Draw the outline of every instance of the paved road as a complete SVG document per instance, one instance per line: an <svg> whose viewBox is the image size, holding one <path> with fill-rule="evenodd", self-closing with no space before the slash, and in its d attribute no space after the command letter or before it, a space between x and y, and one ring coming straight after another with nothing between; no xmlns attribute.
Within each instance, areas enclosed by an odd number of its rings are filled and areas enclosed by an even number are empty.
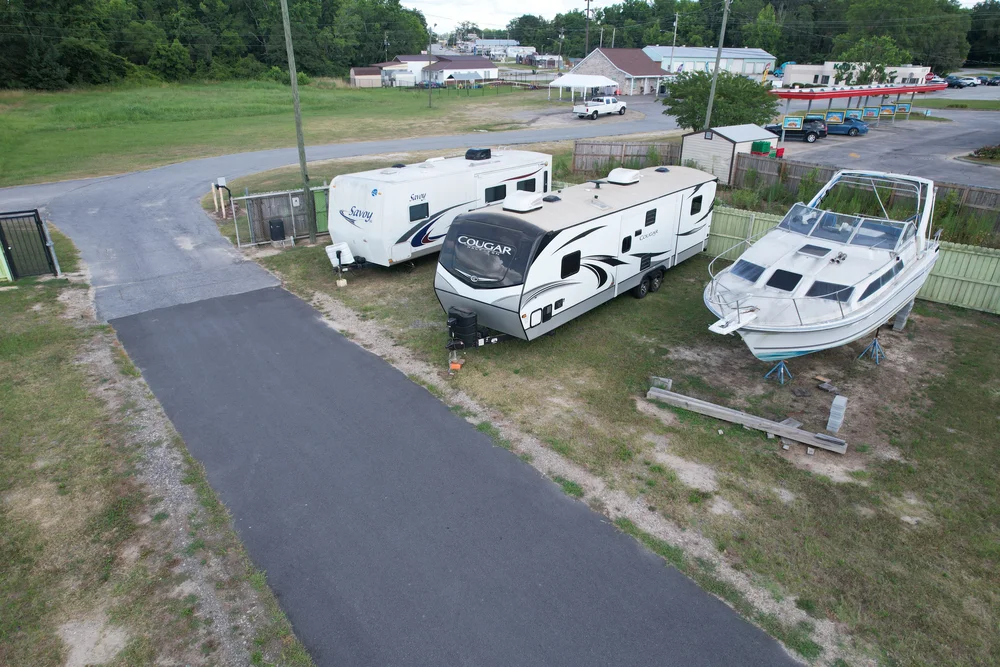
<svg viewBox="0 0 1000 667"><path fill-rule="evenodd" d="M798 141L786 141L786 157L790 158L847 168L864 168L923 176L939 181L996 188L1000 180L1000 170L957 160L958 156L968 155L971 151L984 145L1000 143L1000 111L944 111L932 110L933 115L951 118L952 122L907 121L893 124L883 122L879 128L873 128L865 137L830 136L811 145Z"/></svg>
<svg viewBox="0 0 1000 667"><path fill-rule="evenodd" d="M793 663L777 643L649 553L463 421L389 365L329 329L311 307L276 286L270 275L229 248L196 203L211 178L244 174L294 162L294 150L278 150L201 160L118 177L0 190L0 210L39 206L75 240L92 271L100 317L110 320L227 507L256 565L264 568L293 625L318 665L524 665L535 664L780 665ZM489 135L489 143L511 143L669 129L670 121L654 115L644 121L611 124L584 123L566 130ZM470 146L488 139L472 135L319 147L308 151L312 159L381 152Z"/></svg>

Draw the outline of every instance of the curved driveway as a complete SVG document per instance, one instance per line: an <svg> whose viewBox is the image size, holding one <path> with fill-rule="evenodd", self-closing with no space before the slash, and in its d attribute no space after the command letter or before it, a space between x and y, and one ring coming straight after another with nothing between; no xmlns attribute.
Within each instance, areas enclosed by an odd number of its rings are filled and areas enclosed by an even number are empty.
<svg viewBox="0 0 1000 667"><path fill-rule="evenodd" d="M255 564L263 568L300 638L319 665L776 665L793 663L777 643L612 526L482 434L388 364L328 328L310 306L276 286L274 278L231 248L199 208L198 199L215 176L232 177L295 162L295 150L277 150L199 160L117 177L0 190L0 210L38 206L75 241L92 272L99 316L110 321L226 505ZM613 124L583 123L568 130L425 138L310 148L311 159L382 152L549 140L670 128L670 120L656 116L641 122Z"/></svg>

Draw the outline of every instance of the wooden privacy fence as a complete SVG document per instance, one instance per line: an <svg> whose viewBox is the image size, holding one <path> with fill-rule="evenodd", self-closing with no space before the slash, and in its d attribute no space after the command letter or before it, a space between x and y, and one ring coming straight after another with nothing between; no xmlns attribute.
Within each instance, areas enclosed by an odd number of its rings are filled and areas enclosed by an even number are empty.
<svg viewBox="0 0 1000 667"><path fill-rule="evenodd" d="M655 165L647 163L652 152L656 154L656 165L678 165L680 160L681 147L679 143L662 142L658 143L576 141L574 145L573 164L573 171L577 173L593 173L606 166L612 159L618 163L641 168Z"/></svg>
<svg viewBox="0 0 1000 667"><path fill-rule="evenodd" d="M939 258L917 297L921 299L1000 315L1000 249L996 249L942 242ZM714 212L707 248L703 254L712 257L722 254L724 259L735 260L747 247L740 243L776 226L782 220L779 216L717 206Z"/></svg>
<svg viewBox="0 0 1000 667"><path fill-rule="evenodd" d="M810 174L815 182L820 185L828 181L841 168L804 162L743 154L737 154L732 185L738 188L745 188L783 184L787 192L796 193L803 178ZM936 181L938 206L950 193L955 193L960 210L972 212L984 218L993 220L994 232L1000 233L1000 190Z"/></svg>

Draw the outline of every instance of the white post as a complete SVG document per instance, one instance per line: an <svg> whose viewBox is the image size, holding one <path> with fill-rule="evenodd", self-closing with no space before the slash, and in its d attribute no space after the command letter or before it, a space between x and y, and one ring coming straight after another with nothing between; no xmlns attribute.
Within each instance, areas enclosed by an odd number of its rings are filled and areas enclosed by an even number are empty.
<svg viewBox="0 0 1000 667"><path fill-rule="evenodd" d="M223 218L227 217L226 204L225 199L225 195L221 192L221 188L220 191L220 199L222 206L222 208Z"/></svg>
<svg viewBox="0 0 1000 667"><path fill-rule="evenodd" d="M217 192L216 183L212 181L211 186L212 191L215 211L217 214L219 210L219 204Z"/></svg>

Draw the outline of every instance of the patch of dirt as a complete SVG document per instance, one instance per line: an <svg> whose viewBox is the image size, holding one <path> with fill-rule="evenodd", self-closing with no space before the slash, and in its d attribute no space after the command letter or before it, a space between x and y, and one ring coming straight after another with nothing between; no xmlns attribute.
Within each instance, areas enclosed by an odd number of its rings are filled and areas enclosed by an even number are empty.
<svg viewBox="0 0 1000 667"><path fill-rule="evenodd" d="M579 484L585 493L581 500L610 519L627 518L643 531L683 549L688 557L710 563L714 568L714 575L739 591L754 608L765 614L772 614L787 626L806 621L815 627L811 638L823 647L825 660L847 659L851 664L871 664L869 660L847 647L852 643L831 620L811 618L788 598L777 600L766 589L755 584L749 575L733 567L719 552L713 542L689 526L681 526L651 509L642 497L633 498L621 489L610 488L606 480L569 461L535 438L521 431L500 413L480 405L463 392L455 389L442 380L440 369L417 359L414 354L394 342L389 332L374 320L363 319L337 299L327 294L313 293L311 302L322 313L324 323L354 341L363 340L365 349L386 359L402 372L439 389L448 405L459 407L466 411L470 423L488 421L496 426L515 454L524 456L536 470L549 477L559 476ZM689 481L707 488L715 472L710 468L684 460L668 459L690 474ZM641 407L642 401L636 402L641 411L655 406Z"/></svg>
<svg viewBox="0 0 1000 667"><path fill-rule="evenodd" d="M927 504L911 492L906 492L900 497L890 497L886 503L886 508L898 517L903 523L914 527L933 523L933 516Z"/></svg>
<svg viewBox="0 0 1000 667"><path fill-rule="evenodd" d="M807 454L807 446L792 442L788 450L779 450L780 456L799 468L817 475L822 475L837 483L858 483L867 486L867 481L862 477L855 477L850 473L866 470L867 461L860 455L848 456L816 448L813 455Z"/></svg>
<svg viewBox="0 0 1000 667"><path fill-rule="evenodd" d="M796 495L790 491L784 488L774 487L772 490L778 497L780 501L786 504L790 504L796 500Z"/></svg>
<svg viewBox="0 0 1000 667"><path fill-rule="evenodd" d="M660 420L664 425L674 425L677 421L677 417L671 410L660 407L641 398L635 398L636 409L641 413Z"/></svg>
<svg viewBox="0 0 1000 667"><path fill-rule="evenodd" d="M709 466L688 460L668 452L668 441L662 436L648 434L645 439L654 445L651 455L657 462L670 468L676 473L679 480L687 486L703 492L710 493L719 490L715 470Z"/></svg>
<svg viewBox="0 0 1000 667"><path fill-rule="evenodd" d="M109 662L125 645L128 639L128 634L122 627L109 625L105 614L100 612L79 620L67 622L60 626L58 634L70 651L63 667L85 667Z"/></svg>
<svg viewBox="0 0 1000 667"><path fill-rule="evenodd" d="M730 501L720 496L714 496L709 509L710 513L717 515L726 515L736 517L738 518L742 516L741 512L734 507Z"/></svg>
<svg viewBox="0 0 1000 667"><path fill-rule="evenodd" d="M7 285L5 286L0 286L0 292L5 291L10 291L19 289L19 286Z"/></svg>

